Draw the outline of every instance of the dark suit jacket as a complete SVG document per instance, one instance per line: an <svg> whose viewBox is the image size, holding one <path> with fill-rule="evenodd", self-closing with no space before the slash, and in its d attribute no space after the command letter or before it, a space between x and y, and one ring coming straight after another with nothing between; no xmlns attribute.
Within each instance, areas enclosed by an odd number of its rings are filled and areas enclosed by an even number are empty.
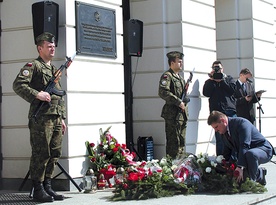
<svg viewBox="0 0 276 205"><path fill-rule="evenodd" d="M246 95L242 88L242 87L239 81L237 79L236 84L236 89L234 95L234 96L236 99L236 109L237 115L238 117L242 117L247 119L253 124L255 120L255 112L253 106L253 104L257 102L257 99L254 93L256 93L255 92L250 84L246 82L247 91L247 95L249 95L253 96L252 100L249 102L245 100Z"/></svg>
<svg viewBox="0 0 276 205"><path fill-rule="evenodd" d="M235 88L235 81L232 76L228 75L220 82L217 82L213 80L209 79L205 81L203 88L203 95L207 97L209 97L209 108L210 112L215 111L213 110L219 111L227 115L230 112L234 114L236 114L236 100L234 96Z"/></svg>
<svg viewBox="0 0 276 205"><path fill-rule="evenodd" d="M223 155L227 161L228 161L233 153L233 151L237 153L237 164L241 166L246 167L246 162L245 153L250 149L254 148L258 148L266 152L268 156L268 158L271 158L274 153L274 150L272 146L269 141L265 139L265 138L257 129L254 125L247 120L243 118L239 117L228 117L228 124L231 137L232 141L232 145L224 135L222 135L225 146L224 149L224 153Z"/></svg>

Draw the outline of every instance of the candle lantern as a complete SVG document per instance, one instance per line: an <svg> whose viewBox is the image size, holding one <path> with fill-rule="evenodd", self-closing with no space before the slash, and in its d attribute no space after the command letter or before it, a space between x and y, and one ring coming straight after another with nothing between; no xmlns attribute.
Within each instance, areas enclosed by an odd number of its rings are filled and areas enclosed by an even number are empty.
<svg viewBox="0 0 276 205"><path fill-rule="evenodd" d="M106 185L106 181L103 174L100 174L98 182L98 189L102 190L105 189Z"/></svg>
<svg viewBox="0 0 276 205"><path fill-rule="evenodd" d="M119 167L118 169L117 167L115 178L115 183L118 184L123 183L124 179L124 173L125 171L123 167Z"/></svg>
<svg viewBox="0 0 276 205"><path fill-rule="evenodd" d="M96 192L97 188L97 178L94 174L94 173L93 169L88 169L84 177L83 178L83 183L84 193Z"/></svg>

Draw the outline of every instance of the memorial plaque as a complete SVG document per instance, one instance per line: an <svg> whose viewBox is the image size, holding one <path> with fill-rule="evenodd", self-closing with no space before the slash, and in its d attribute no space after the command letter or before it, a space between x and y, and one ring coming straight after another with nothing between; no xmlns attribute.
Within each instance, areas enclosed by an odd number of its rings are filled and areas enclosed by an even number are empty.
<svg viewBox="0 0 276 205"><path fill-rule="evenodd" d="M77 49L80 54L84 54L96 56L100 56L113 58L117 58L116 47L116 29L115 24L116 26L115 15L115 10L105 8L81 2L76 1L76 23L77 45Z"/></svg>

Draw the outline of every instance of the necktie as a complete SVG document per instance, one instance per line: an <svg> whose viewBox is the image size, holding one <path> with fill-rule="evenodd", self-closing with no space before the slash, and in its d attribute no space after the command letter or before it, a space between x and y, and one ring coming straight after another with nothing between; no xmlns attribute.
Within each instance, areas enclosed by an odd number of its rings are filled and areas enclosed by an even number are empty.
<svg viewBox="0 0 276 205"><path fill-rule="evenodd" d="M226 138L229 140L231 140L231 135L230 137L228 130L225 134Z"/></svg>
<svg viewBox="0 0 276 205"><path fill-rule="evenodd" d="M242 85L243 92L244 90L245 95L247 95L246 86L244 82Z"/></svg>
<svg viewBox="0 0 276 205"><path fill-rule="evenodd" d="M233 147L233 143L230 135L229 134L228 130L224 135L225 135L225 136L228 140Z"/></svg>

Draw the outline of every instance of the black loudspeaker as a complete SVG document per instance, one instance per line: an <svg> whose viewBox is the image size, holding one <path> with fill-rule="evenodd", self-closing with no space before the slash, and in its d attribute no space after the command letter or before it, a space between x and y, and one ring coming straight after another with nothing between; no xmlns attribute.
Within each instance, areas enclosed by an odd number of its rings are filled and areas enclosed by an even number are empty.
<svg viewBox="0 0 276 205"><path fill-rule="evenodd" d="M148 161L152 160L154 157L154 144L152 136L144 137L139 136L137 140L137 144L138 152L143 159L143 160Z"/></svg>
<svg viewBox="0 0 276 205"><path fill-rule="evenodd" d="M143 44L143 22L139 20L135 19L130 19L129 21L125 21L126 27L126 29L125 29L127 41L128 53L131 56L135 56L140 57L142 56Z"/></svg>
<svg viewBox="0 0 276 205"><path fill-rule="evenodd" d="M32 4L32 12L33 28L34 40L36 45L36 40L37 36L38 36L44 32L48 32L54 35L55 37L55 41L57 47L58 41L58 36L59 16L59 6L57 3L50 1L42 1L44 2L39 2Z"/></svg>

